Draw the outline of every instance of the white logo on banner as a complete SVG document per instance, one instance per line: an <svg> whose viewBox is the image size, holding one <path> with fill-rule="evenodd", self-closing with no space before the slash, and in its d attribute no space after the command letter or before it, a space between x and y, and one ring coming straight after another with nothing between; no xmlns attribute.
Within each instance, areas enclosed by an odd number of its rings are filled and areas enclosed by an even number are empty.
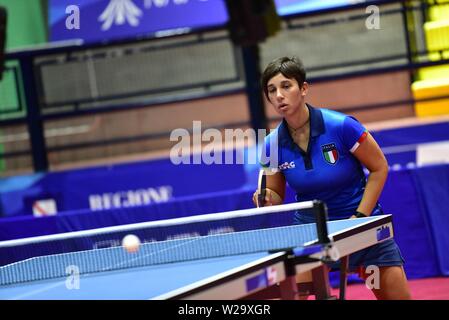
<svg viewBox="0 0 449 320"><path fill-rule="evenodd" d="M123 25L125 21L134 27L139 25L141 19L143 14L141 9L135 5L134 0L110 0L109 4L99 17L98 20L103 23L101 27L103 31L108 31L113 25ZM158 8L165 8L170 4L170 0L144 0L143 5L145 9ZM190 0L172 0L173 5L180 5L187 4ZM209 0L198 0L204 2Z"/></svg>
<svg viewBox="0 0 449 320"><path fill-rule="evenodd" d="M144 4L145 8L151 8L153 5L160 8L162 7L166 7L168 5L169 1L170 0L144 0Z"/></svg>
<svg viewBox="0 0 449 320"><path fill-rule="evenodd" d="M133 2L133 0L110 0L109 4L99 17L99 21L103 22L102 29L104 31L109 30L113 24L119 25L123 25L125 21L129 23L132 27L139 25L139 21L138 17L142 17L142 12Z"/></svg>
<svg viewBox="0 0 449 320"><path fill-rule="evenodd" d="M168 6L168 5L170 1L168 0L144 0L144 7L146 8L150 8L154 5L155 7L160 8ZM185 4L190 0L172 0L175 5L180 5ZM209 1L207 0L199 0L202 1Z"/></svg>
<svg viewBox="0 0 449 320"><path fill-rule="evenodd" d="M41 217L45 216L56 215L57 211L56 201L53 199L41 199L43 200L38 200L34 202L32 208L34 217Z"/></svg>
<svg viewBox="0 0 449 320"><path fill-rule="evenodd" d="M145 205L152 203L168 202L172 197L172 186L161 186L156 188L150 188L134 190L119 191L112 193L94 194L89 196L89 205L91 210L102 210L114 208L124 208L136 206Z"/></svg>

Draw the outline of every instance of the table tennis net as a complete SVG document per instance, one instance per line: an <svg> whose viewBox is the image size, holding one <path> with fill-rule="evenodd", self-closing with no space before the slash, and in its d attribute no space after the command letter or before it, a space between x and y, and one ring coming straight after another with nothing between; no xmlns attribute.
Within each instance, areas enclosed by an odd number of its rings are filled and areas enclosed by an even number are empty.
<svg viewBox="0 0 449 320"><path fill-rule="evenodd" d="M250 253L276 251L317 241L317 229L315 224L296 226L292 225L293 212L298 209L307 210L313 207L312 202L304 202L271 207L250 209L174 219L141 223L40 237L0 242L0 255L4 261L6 253L16 261L0 267L0 285L53 278L66 277L75 269L80 274L85 274L185 261ZM126 234L133 234L139 237L142 243L136 253L128 253L121 245L121 241Z"/></svg>

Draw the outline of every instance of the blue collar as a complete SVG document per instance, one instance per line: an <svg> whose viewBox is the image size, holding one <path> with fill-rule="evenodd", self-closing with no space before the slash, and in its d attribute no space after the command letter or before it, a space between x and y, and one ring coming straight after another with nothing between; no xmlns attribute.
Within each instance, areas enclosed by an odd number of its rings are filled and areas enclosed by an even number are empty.
<svg viewBox="0 0 449 320"><path fill-rule="evenodd" d="M310 138L316 137L324 133L325 129L323 117L321 110L314 107L308 104L305 105L309 108L310 124ZM289 147L293 142L293 141L288 130L287 124L285 119L283 119L278 128L278 136L280 144Z"/></svg>

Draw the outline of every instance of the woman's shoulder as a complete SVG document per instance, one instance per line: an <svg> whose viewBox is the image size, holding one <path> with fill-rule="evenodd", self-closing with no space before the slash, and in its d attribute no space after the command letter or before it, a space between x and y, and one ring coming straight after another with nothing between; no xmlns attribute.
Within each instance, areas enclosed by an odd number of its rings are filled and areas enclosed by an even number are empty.
<svg viewBox="0 0 449 320"><path fill-rule="evenodd" d="M338 111L326 108L319 108L319 110L321 110L323 117L324 120L327 121L344 122L347 117L349 117L349 115L343 113Z"/></svg>
<svg viewBox="0 0 449 320"><path fill-rule="evenodd" d="M320 108L319 110L321 111L323 119L324 124L327 129L337 129L337 130L343 127L344 127L345 123L350 116L341 112L325 108Z"/></svg>

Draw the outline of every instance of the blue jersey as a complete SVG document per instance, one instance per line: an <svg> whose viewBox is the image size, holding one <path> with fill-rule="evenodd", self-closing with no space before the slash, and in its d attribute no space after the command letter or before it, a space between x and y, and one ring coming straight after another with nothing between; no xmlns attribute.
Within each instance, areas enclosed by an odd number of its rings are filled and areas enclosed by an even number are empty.
<svg viewBox="0 0 449 320"><path fill-rule="evenodd" d="M281 171L285 177L288 184L296 193L296 201L305 201L317 199L325 202L328 209L328 215L330 220L347 218L354 214L362 198L366 182L366 178L361 164L352 154L366 137L367 131L356 119L338 112L326 109L319 109L308 105L310 117L310 134L308 147L305 152L295 144L290 135L284 119L277 128L265 138L265 148L269 161L263 166L269 166L272 170ZM274 138L277 142L277 161L273 161L274 158L269 155L270 146ZM311 213L303 212L302 215L311 215Z"/></svg>

